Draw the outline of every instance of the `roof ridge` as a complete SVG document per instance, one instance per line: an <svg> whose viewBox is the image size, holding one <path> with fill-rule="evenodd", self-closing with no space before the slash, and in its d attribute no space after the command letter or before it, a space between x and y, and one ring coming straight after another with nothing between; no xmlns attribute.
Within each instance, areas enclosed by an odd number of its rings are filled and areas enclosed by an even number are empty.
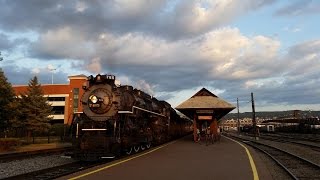
<svg viewBox="0 0 320 180"><path fill-rule="evenodd" d="M217 96L205 88L204 87L195 94L190 98L193 98L197 96L208 96L219 97Z"/></svg>

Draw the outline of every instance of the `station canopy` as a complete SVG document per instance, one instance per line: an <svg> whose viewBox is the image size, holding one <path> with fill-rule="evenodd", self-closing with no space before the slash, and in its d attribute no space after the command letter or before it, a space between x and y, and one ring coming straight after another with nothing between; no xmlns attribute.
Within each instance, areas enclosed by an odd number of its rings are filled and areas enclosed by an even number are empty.
<svg viewBox="0 0 320 180"><path fill-rule="evenodd" d="M182 103L176 107L176 109L190 118L193 119L194 115L203 112L212 112L214 117L218 120L220 119L234 109L236 107L215 95L205 88L203 88L190 98Z"/></svg>

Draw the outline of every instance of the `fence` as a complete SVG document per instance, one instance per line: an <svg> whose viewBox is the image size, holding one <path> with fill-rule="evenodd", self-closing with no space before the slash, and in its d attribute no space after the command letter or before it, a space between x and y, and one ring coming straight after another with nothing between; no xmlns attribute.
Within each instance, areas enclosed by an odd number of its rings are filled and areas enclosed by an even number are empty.
<svg viewBox="0 0 320 180"><path fill-rule="evenodd" d="M34 143L32 144L44 143L63 142L67 141L68 132L69 130L69 126L61 124L56 124L58 125L52 125L52 127L46 132L33 132L29 131L25 128L16 128L4 129L0 129L0 138L16 138L20 139L21 143L24 144L29 144Z"/></svg>

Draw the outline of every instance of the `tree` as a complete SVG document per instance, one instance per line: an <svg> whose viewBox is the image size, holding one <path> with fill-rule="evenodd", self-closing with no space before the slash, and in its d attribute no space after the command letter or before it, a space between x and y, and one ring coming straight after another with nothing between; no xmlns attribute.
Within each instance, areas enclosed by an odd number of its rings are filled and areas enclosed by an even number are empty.
<svg viewBox="0 0 320 180"><path fill-rule="evenodd" d="M52 108L50 104L48 104L47 100L48 99L43 96L43 92L41 86L42 85L38 83L38 80L36 76L34 78L29 81L28 88L26 94L21 95L21 99L20 110L21 117L20 118L28 131L28 135L30 138L30 133L33 132L46 132L49 130L50 126L50 120L53 119L48 116L52 113L51 112Z"/></svg>
<svg viewBox="0 0 320 180"><path fill-rule="evenodd" d="M3 59L3 57L1 57L1 51L0 54L0 61L4 60Z"/></svg>
<svg viewBox="0 0 320 180"><path fill-rule="evenodd" d="M15 94L13 89L11 85L7 80L7 79L4 74L4 73L0 67L0 128L2 132L4 130L5 137L7 131L10 127L10 121L15 115Z"/></svg>

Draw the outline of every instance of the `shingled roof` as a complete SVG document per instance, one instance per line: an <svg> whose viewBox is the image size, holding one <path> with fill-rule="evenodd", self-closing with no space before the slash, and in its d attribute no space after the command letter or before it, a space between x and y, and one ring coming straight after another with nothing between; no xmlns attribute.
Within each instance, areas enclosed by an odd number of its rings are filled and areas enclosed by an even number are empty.
<svg viewBox="0 0 320 180"><path fill-rule="evenodd" d="M185 101L176 107L177 111L178 110L193 120L193 116L196 110L204 110L209 109L214 111L214 116L218 119L220 119L234 109L236 108L231 104L222 99L215 95L205 88L203 88L199 91L189 99Z"/></svg>

